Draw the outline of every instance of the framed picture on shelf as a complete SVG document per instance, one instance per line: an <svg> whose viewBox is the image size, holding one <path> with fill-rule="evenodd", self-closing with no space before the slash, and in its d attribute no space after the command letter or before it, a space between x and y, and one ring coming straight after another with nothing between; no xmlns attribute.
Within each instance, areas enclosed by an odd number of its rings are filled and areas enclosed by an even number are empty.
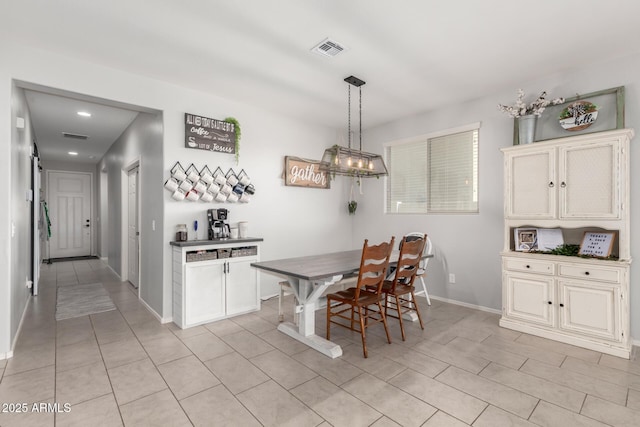
<svg viewBox="0 0 640 427"><path fill-rule="evenodd" d="M515 251L528 252L538 249L538 230L535 228L516 228L514 231Z"/></svg>
<svg viewBox="0 0 640 427"><path fill-rule="evenodd" d="M609 257L611 254L616 233L614 232L585 232L579 251L579 255L588 255L596 257L605 258Z"/></svg>
<svg viewBox="0 0 640 427"><path fill-rule="evenodd" d="M536 120L534 142L569 136L592 133L625 128L625 101L624 86L614 88L608 89L586 94L581 94L568 98L561 104L548 106ZM514 145L518 144L519 139L518 122L514 120Z"/></svg>

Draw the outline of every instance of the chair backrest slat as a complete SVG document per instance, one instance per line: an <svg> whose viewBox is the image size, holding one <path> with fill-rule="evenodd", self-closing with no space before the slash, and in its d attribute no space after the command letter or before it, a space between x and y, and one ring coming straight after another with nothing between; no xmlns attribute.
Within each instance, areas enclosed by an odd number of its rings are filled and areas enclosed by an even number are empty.
<svg viewBox="0 0 640 427"><path fill-rule="evenodd" d="M361 290L368 286L376 288L379 295L381 293L382 287L388 268L390 256L394 245L395 237L392 237L390 242L384 242L378 245L368 246L368 240L364 241L360 266L358 274L358 279L355 296L356 301L359 297Z"/></svg>
<svg viewBox="0 0 640 427"><path fill-rule="evenodd" d="M394 276L392 283L392 291L394 291L398 284L413 285L427 241L427 235L423 234L421 238L415 235L405 236L400 245L400 253Z"/></svg>

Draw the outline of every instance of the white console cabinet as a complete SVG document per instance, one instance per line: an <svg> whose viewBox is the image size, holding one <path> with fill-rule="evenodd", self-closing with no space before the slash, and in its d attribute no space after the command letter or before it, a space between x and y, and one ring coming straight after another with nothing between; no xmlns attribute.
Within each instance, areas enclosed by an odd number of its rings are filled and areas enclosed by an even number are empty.
<svg viewBox="0 0 640 427"><path fill-rule="evenodd" d="M504 249L502 253L503 311L500 326L622 357L629 358L631 349L629 301L630 283L629 182L629 143L634 134L632 130L625 129L570 137L503 149L505 169ZM614 253L617 260L563 256L515 251L514 230L519 227L546 228L561 228L566 243L579 244L586 231L615 231Z"/></svg>
<svg viewBox="0 0 640 427"><path fill-rule="evenodd" d="M173 249L173 321L182 329L260 309L259 286L257 270L249 265L259 261L259 242L263 239L253 239L249 238L219 241L171 242Z"/></svg>

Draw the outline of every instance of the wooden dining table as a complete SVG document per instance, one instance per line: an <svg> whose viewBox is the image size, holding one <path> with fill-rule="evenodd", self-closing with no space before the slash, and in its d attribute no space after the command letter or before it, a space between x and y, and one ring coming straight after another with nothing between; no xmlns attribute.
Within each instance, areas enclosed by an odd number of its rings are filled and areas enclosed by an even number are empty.
<svg viewBox="0 0 640 427"><path fill-rule="evenodd" d="M315 334L315 313L318 301L325 290L331 285L339 281L345 276L358 271L360 266L362 249L354 250L301 257L289 258L252 263L251 266L267 272L286 277L299 304L296 308L299 313L298 326L291 322L283 322L278 326L278 330L332 358L340 357L343 351L339 345ZM399 251L393 251L389 262L397 262Z"/></svg>

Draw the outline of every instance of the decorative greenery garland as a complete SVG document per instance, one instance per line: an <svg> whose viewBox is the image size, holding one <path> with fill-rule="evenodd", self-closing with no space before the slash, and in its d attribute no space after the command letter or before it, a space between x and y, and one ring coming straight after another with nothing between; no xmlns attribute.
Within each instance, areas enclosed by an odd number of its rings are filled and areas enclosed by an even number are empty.
<svg viewBox="0 0 640 427"><path fill-rule="evenodd" d="M234 124L235 132L235 155L236 165L238 165L239 161L240 140L241 138L241 129L238 120L232 117L228 117L223 120L226 122Z"/></svg>

